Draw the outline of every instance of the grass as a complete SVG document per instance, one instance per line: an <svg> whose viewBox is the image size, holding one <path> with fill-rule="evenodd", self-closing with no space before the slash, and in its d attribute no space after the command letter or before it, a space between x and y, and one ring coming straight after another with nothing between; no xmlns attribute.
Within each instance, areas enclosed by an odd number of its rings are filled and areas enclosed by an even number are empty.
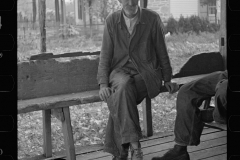
<svg viewBox="0 0 240 160"><path fill-rule="evenodd" d="M71 118L73 129L73 134L75 145L82 145L103 144L105 133L105 129L109 112L105 102L101 102L83 105L73 106L70 107ZM173 67L173 73L177 73L183 64L193 55L204 52L219 51L218 40L218 33L214 34L210 33L202 33L199 35L193 34L189 35L187 34L171 35L170 37L166 37L166 42L172 67ZM42 144L43 146L42 131L42 111L37 111L24 114L18 114L18 158L29 157L35 156L43 153ZM77 35L64 39L63 39L55 32L50 32L53 34L48 34L47 41L47 51L56 54L84 50L90 51L99 50L101 46L101 34L95 35L91 38L90 38L85 35ZM174 122L176 114L175 104L176 102L177 93L171 95L167 93L163 93L152 99L153 127L154 133L159 132L166 132L174 129ZM39 46L39 36L35 33L25 34L25 38L19 32L18 43L18 54L19 60L27 60L32 54L38 54ZM64 144L63 135L61 129L61 123L56 118L52 117L52 136L53 152L64 149ZM143 118L141 106L138 106L139 110L141 128L143 125L142 120Z"/></svg>

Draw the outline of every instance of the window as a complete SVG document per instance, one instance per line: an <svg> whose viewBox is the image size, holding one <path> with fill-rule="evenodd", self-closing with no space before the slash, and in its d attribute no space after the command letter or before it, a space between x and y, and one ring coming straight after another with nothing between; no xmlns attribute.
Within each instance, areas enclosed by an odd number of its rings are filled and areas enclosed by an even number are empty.
<svg viewBox="0 0 240 160"><path fill-rule="evenodd" d="M215 14L216 8L217 7L210 7L209 10L209 14Z"/></svg>

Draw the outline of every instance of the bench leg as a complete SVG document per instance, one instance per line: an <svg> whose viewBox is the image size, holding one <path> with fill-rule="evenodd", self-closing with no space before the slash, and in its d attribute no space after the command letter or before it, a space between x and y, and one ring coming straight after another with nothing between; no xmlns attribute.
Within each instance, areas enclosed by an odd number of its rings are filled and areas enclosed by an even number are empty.
<svg viewBox="0 0 240 160"><path fill-rule="evenodd" d="M75 149L74 145L72 129L70 115L69 107L65 107L64 109L63 107L63 112L64 118L62 122L62 128L64 137L64 141L66 149L67 155L67 160L76 160Z"/></svg>
<svg viewBox="0 0 240 160"><path fill-rule="evenodd" d="M151 103L151 99L148 97L147 97L142 101L143 117L143 122L144 130L143 135L147 137L151 136L153 135L152 122L152 118Z"/></svg>
<svg viewBox="0 0 240 160"><path fill-rule="evenodd" d="M208 109L209 105L210 107L211 98L207 98L209 99L206 99L204 103L204 107L202 108L207 109Z"/></svg>
<svg viewBox="0 0 240 160"><path fill-rule="evenodd" d="M51 131L51 110L44 110L42 111L43 121L43 151L46 158L51 157L52 157L52 148Z"/></svg>

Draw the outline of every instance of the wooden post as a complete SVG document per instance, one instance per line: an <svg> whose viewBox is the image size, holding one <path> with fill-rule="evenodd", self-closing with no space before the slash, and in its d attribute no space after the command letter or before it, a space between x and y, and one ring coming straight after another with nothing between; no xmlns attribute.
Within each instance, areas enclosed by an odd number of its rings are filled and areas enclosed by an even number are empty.
<svg viewBox="0 0 240 160"><path fill-rule="evenodd" d="M73 136L71 122L69 107L66 107L62 109L63 111L64 117L64 121L62 121L62 128L64 137L64 141L66 149L67 155L67 160L76 160L75 149L73 138Z"/></svg>
<svg viewBox="0 0 240 160"><path fill-rule="evenodd" d="M152 118L151 103L151 99L148 97L147 97L142 101L143 115L143 123L144 131L143 135L147 137L151 136L153 135L152 122Z"/></svg>
<svg viewBox="0 0 240 160"><path fill-rule="evenodd" d="M147 137L148 137L153 135L152 122L152 118L151 103L151 99L148 97L147 97L142 101L143 117L143 124L144 130L143 135ZM147 6L147 0L140 0L140 5L142 8L146 8Z"/></svg>
<svg viewBox="0 0 240 160"><path fill-rule="evenodd" d="M220 26L220 38L219 42L220 42L219 44L220 52L223 57L224 64L224 68L227 69L226 66L227 68L227 41L226 37L227 39L226 23L226 0L221 0L221 11Z"/></svg>
<svg viewBox="0 0 240 160"><path fill-rule="evenodd" d="M42 154L44 154L46 158L51 157L52 157L52 148L51 131L51 110L44 110L42 111L43 121L43 149L44 153Z"/></svg>
<svg viewBox="0 0 240 160"><path fill-rule="evenodd" d="M40 0L38 1L39 7L39 19L40 35L40 51L41 53L46 52L46 30L45 26L46 10L46 1L44 0Z"/></svg>
<svg viewBox="0 0 240 160"><path fill-rule="evenodd" d="M42 111L43 121L43 137L44 141L43 148L45 157L51 157L52 155L52 149L51 132L51 110L44 110ZM40 36L40 51L41 53L46 52L46 31L45 26L46 8L46 4L45 0L40 0L38 1L39 11L39 18Z"/></svg>

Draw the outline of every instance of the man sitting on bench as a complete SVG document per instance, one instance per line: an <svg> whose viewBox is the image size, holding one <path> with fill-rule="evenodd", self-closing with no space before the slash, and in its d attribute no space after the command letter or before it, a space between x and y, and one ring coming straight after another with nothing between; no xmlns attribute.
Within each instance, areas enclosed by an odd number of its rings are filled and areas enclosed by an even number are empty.
<svg viewBox="0 0 240 160"><path fill-rule="evenodd" d="M174 135L175 133L175 145L173 149L171 149L161 157L155 157L151 160L190 160L189 155L187 151L187 146L196 146L200 144L200 137L202 133L204 127L204 123L208 123L214 121L218 123L226 124L227 98L227 88L228 80L227 71L218 71L220 72L215 72L209 75L186 84L181 87L178 93L176 105L177 114L175 122ZM215 95L215 107L205 110L200 111L199 107L201 106L202 102Z"/></svg>

